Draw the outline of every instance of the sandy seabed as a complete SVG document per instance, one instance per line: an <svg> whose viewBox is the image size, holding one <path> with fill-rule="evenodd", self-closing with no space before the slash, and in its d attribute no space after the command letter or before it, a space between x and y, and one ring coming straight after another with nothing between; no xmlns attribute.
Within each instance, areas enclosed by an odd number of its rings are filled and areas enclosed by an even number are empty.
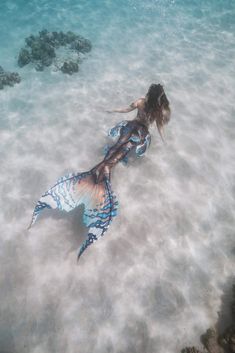
<svg viewBox="0 0 235 353"><path fill-rule="evenodd" d="M230 1L200 1L188 4L184 1L122 1L118 4L113 1L19 1L2 1L0 8L0 65L9 70L21 72L22 82L14 87L5 88L0 93L0 154L1 164L0 185L1 191L0 232L0 351L15 353L19 352L40 353L92 353L170 353L177 352L186 345L198 344L200 334L217 321L217 313L221 307L221 297L231 284L234 273L234 206L235 184L234 149L235 127L234 112L235 90L234 4ZM119 212L105 237L88 249L77 266L76 259L78 249L87 231L82 224L82 208L68 214L46 213L29 233L27 229L35 203L41 194L51 186L58 177L67 173L88 170L102 158L102 148L108 142L106 131L123 118L133 119L134 113L125 116L116 114L108 115L104 110L127 105L145 93L152 82L162 82L171 103L172 119L166 130L166 144L162 143L155 128L151 128L152 144L145 157L132 162L126 167L120 164L114 171L112 184L120 204ZM52 30L71 30L92 40L93 49L81 65L79 73L70 77L50 70L38 73L30 65L21 69L17 68L17 54L24 43L24 38L43 29Z"/></svg>

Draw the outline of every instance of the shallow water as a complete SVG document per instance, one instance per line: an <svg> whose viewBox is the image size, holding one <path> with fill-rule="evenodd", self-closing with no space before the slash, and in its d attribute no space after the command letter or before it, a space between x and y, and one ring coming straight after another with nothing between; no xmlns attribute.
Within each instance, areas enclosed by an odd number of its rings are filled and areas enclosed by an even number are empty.
<svg viewBox="0 0 235 353"><path fill-rule="evenodd" d="M78 353L105 352L167 353L178 352L186 345L199 344L199 335L216 322L222 295L234 274L234 216L235 176L234 155L235 122L234 118L235 80L234 58L235 54L235 5L234 1L120 0L81 1L63 0L3 1L0 5L0 64L4 69L19 72L23 81L13 88L9 87L0 92L1 209L0 270L0 346L2 351L39 353L44 352ZM26 231L35 203L40 196L60 176L69 171L84 171L90 169L102 156L102 147L107 142L106 131L125 116L117 114L109 115L104 110L127 105L136 98L145 94L151 82L162 82L172 106L172 119L166 130L166 144L161 142L156 130L152 128L152 144L145 157L128 166L118 165L113 176L113 188L120 202L119 213L104 238L88 249L77 266L76 261L77 251L85 235L80 209L68 214L46 214L30 232ZM36 33L43 28L66 31L71 30L92 40L93 49L83 62L77 75L69 77L49 69L42 73L36 72L31 65L17 69L17 53L28 35Z"/></svg>

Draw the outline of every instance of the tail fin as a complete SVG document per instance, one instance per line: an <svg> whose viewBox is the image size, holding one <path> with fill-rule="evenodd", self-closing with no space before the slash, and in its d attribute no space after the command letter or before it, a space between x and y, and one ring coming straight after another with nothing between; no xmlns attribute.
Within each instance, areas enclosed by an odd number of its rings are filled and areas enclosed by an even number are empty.
<svg viewBox="0 0 235 353"><path fill-rule="evenodd" d="M68 212L80 205L84 203L85 209L83 220L85 224L89 229L87 238L80 248L78 255L78 259L89 245L100 238L107 230L114 216L116 216L118 203L115 196L112 191L110 181L108 176L104 176L102 182L96 183L96 177L94 174L95 168L88 172L74 174L72 173L58 179L55 185L48 190L40 199L37 203L33 213L32 219L29 228L34 224L39 214L46 208L63 210Z"/></svg>
<svg viewBox="0 0 235 353"><path fill-rule="evenodd" d="M87 238L82 245L79 251L78 256L78 260L87 247L104 235L112 221L113 217L117 216L118 201L116 201L116 197L112 191L110 182L108 178L104 177L103 181L95 186L94 194L93 198L99 201L98 207L94 208L86 208L83 217L83 222L89 229L88 233Z"/></svg>

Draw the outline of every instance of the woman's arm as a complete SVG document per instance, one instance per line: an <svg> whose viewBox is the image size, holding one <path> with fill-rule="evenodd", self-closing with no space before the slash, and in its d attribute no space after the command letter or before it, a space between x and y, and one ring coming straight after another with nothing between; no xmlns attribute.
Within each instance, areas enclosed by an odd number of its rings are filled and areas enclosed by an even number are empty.
<svg viewBox="0 0 235 353"><path fill-rule="evenodd" d="M127 113L132 111L136 109L137 107L137 103L138 101L131 103L129 107L125 108L116 109L112 110L108 110L105 112L111 113L115 112L122 113Z"/></svg>

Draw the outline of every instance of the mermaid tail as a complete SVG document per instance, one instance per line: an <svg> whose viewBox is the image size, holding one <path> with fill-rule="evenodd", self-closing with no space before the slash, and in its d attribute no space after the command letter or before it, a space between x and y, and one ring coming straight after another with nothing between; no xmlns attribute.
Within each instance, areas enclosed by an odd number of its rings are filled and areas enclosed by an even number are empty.
<svg viewBox="0 0 235 353"><path fill-rule="evenodd" d="M100 238L107 230L114 216L116 216L118 203L116 197L112 191L109 176L104 174L100 182L97 183L97 174L96 176L97 166L88 172L74 174L72 173L62 177L57 180L56 184L43 194L39 201L38 201L34 210L31 223L29 228L34 224L39 214L45 209L57 209L69 212L78 206L84 203L85 209L83 219L84 224L89 228L87 238L82 245L78 254L78 259L89 245Z"/></svg>
<svg viewBox="0 0 235 353"><path fill-rule="evenodd" d="M137 134L133 134L127 139L135 144L135 152L137 156L138 157L139 157L143 156L146 151L149 147L151 143L151 136L148 132L143 134L143 130L142 132L140 128ZM120 138L128 134L132 128L131 122L130 123L126 120L120 122L115 126L109 130L108 135L108 136L112 138L116 138L116 137ZM128 157L124 156L122 160L121 161L125 164L129 163L128 162ZM104 152L108 154L110 147L106 144Z"/></svg>
<svg viewBox="0 0 235 353"><path fill-rule="evenodd" d="M104 235L108 228L114 216L116 216L118 203L115 196L111 190L110 175L112 169L119 161L126 162L130 151L135 150L137 156L142 156L149 146L151 139L147 127L136 120L131 121L122 121L110 130L109 136L118 138L117 142L112 147L108 147L103 161L87 172L74 174L69 174L59 179L54 186L49 189L41 198L36 205L29 228L34 224L39 214L46 208L63 210L68 212L80 205L84 203L85 209L83 216L83 220L85 224L89 229L87 238L81 247L78 254L78 259L87 247Z"/></svg>

